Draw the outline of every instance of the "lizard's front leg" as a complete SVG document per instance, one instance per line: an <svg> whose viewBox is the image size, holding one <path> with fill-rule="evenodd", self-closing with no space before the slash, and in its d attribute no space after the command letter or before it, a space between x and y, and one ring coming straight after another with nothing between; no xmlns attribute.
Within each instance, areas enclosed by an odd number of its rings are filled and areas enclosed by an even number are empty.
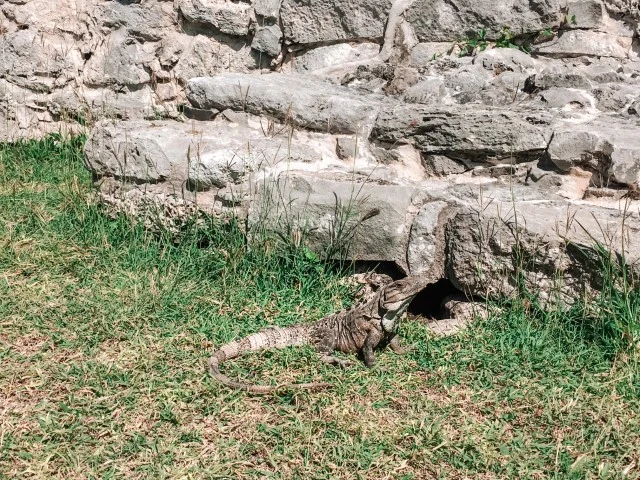
<svg viewBox="0 0 640 480"><path fill-rule="evenodd" d="M382 333L379 330L371 328L369 331L363 345L362 350L365 365L369 368L373 367L376 361L373 349L379 344L382 337Z"/></svg>

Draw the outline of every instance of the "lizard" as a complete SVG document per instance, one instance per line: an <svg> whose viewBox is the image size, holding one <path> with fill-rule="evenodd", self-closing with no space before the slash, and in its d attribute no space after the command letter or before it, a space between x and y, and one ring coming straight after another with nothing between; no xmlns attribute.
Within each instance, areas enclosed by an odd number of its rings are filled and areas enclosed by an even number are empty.
<svg viewBox="0 0 640 480"><path fill-rule="evenodd" d="M397 332L399 321L415 296L433 281L429 276L413 275L394 281L379 280L379 285L373 284L369 298L352 307L324 317L316 322L308 324L299 324L287 327L271 327L238 340L225 344L213 353L209 360L209 371L212 377L230 387L243 390L255 394L265 394L286 388L305 389L316 389L326 387L330 384L317 382L282 385L257 385L234 380L220 372L220 365L245 353L268 349L278 349L290 346L311 345L315 347L323 362L344 367L350 365L350 361L338 358L332 355L335 350L344 353L361 353L366 367L371 368L376 364L374 349L389 346L395 353L402 354L405 350L400 344Z"/></svg>

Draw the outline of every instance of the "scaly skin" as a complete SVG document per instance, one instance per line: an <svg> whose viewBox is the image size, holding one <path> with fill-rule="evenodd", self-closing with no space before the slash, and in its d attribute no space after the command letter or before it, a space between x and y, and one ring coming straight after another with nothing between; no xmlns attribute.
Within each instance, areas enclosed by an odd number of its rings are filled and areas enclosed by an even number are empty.
<svg viewBox="0 0 640 480"><path fill-rule="evenodd" d="M396 333L400 319L415 296L433 280L427 277L410 276L400 280L379 286L370 299L352 308L324 317L314 324L306 325L297 325L285 328L273 327L248 336L241 340L228 343L213 353L209 361L209 371L214 378L230 387L256 394L264 394L285 388L314 389L326 387L327 383L309 383L273 386L257 385L235 381L220 372L219 368L222 363L248 352L309 344L314 345L324 362L344 366L350 363L330 355L335 351L346 353L362 353L365 365L371 368L375 363L374 349L388 346L398 353L402 353Z"/></svg>

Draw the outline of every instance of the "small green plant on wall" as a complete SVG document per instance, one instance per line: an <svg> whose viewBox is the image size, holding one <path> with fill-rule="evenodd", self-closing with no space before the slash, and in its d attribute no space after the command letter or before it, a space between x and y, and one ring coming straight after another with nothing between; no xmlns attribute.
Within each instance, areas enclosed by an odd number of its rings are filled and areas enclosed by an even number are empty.
<svg viewBox="0 0 640 480"><path fill-rule="evenodd" d="M475 54L475 53L484 51L488 46L488 42L486 38L487 33L487 29L483 27L479 30L472 36L466 38L459 42L460 50L459 56L469 56Z"/></svg>
<svg viewBox="0 0 640 480"><path fill-rule="evenodd" d="M495 48L519 48L521 47L513 42L515 35L511 30L509 26L503 26L501 30L500 35L496 41Z"/></svg>
<svg viewBox="0 0 640 480"><path fill-rule="evenodd" d="M470 36L457 43L460 48L459 56L470 56L486 50L490 46L490 42L487 38L488 29L483 27ZM527 53L531 53L531 39L523 41L522 40L516 41L517 34L512 31L510 27L505 25L502 28L498 37L493 45L493 48L515 48ZM557 30L561 30L569 25L577 25L576 15L566 15L563 19L560 26L551 26L546 28L539 32L538 38L545 40L555 37Z"/></svg>
<svg viewBox="0 0 640 480"><path fill-rule="evenodd" d="M475 33L473 37L468 37L459 43L460 49L459 56L467 56L476 54L485 50L489 47L489 42L487 39L487 28L483 27ZM516 44L515 39L516 35L511 30L509 26L503 26L498 37L495 42L493 48L516 48L528 53L531 51L530 46L526 44Z"/></svg>

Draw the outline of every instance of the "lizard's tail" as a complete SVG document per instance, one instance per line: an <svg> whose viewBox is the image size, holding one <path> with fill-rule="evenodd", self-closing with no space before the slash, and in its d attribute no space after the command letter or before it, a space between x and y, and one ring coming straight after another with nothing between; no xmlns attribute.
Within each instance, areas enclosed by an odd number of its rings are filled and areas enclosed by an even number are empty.
<svg viewBox="0 0 640 480"><path fill-rule="evenodd" d="M305 389L317 389L330 386L326 383L307 383L271 386L254 384L236 381L221 373L219 369L220 365L226 361L236 358L244 353L268 349L275 349L308 344L309 340L308 328L303 326L292 326L284 328L276 327L270 328L224 345L213 353L209 361L209 371L211 376L229 387L243 390L256 394L265 394L286 388Z"/></svg>

